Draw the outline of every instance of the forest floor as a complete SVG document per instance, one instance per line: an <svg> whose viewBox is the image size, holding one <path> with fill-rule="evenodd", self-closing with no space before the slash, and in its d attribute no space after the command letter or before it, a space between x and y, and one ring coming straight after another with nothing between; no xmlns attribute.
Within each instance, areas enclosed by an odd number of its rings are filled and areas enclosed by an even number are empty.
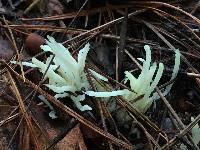
<svg viewBox="0 0 200 150"><path fill-rule="evenodd" d="M194 0L176 0L172 1L166 0L157 1L111 0L9 0L5 1L0 0L0 62L1 67L0 86L0 150L27 150L31 149L44 150L50 149L61 150L91 150L146 149L176 149L184 149L199 150L200 130L198 123L200 119L200 16L200 1ZM89 67L108 79L104 84L112 90L131 89L129 82L125 83L125 71L130 71L136 78L140 73L142 62L136 58L146 58L144 46L148 45L151 50L152 62L164 63L164 70L161 79L153 92L158 92L160 98L154 101L144 113L134 104L141 100L145 94L138 97L132 102L125 99L120 96L116 96L109 99L87 96L82 104L88 104L93 110L80 111L68 96L58 100L54 98L55 93L44 85L48 82L38 69L25 66L21 62L31 62L33 57L45 62L49 54L39 47L46 43L47 35L51 36L58 42L63 44L70 52L73 57L77 60L79 50L83 48L86 43L90 43L90 49L86 61L85 70L91 89L96 91L91 73L87 72ZM181 59L178 73L176 77L172 79L173 70L175 62L175 52L178 48L181 54ZM171 84L171 90L164 96L161 92ZM39 95L45 97L49 105L40 99ZM126 114L126 118L120 119L121 113ZM151 75L146 73L145 78ZM114 107L111 111L110 104ZM18 61L14 64L10 61Z"/></svg>

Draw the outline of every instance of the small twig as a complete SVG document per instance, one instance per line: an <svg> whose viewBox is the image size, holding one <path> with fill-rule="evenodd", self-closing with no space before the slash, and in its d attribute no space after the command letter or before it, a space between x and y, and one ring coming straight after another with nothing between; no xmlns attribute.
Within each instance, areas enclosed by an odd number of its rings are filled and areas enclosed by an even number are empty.
<svg viewBox="0 0 200 150"><path fill-rule="evenodd" d="M40 0L35 0L28 6L29 7L25 9L24 14L26 14L33 9L38 2L40 2Z"/></svg>
<svg viewBox="0 0 200 150"><path fill-rule="evenodd" d="M15 135L16 135L19 128L23 120L23 117L21 117L18 125L17 124L17 129L16 127L15 131L12 136L10 140L6 150L9 150L9 146L10 147Z"/></svg>
<svg viewBox="0 0 200 150"><path fill-rule="evenodd" d="M85 0L85 1L81 7L78 11L77 13L67 27L63 33L62 38L61 36L61 41L62 39L67 32L70 28L72 24L73 24L75 20L83 9L86 4L87 4L88 0Z"/></svg>
<svg viewBox="0 0 200 150"><path fill-rule="evenodd" d="M19 113L17 113L13 115L8 117L5 119L1 121L0 122L0 127L4 124L5 124L18 117L19 115Z"/></svg>
<svg viewBox="0 0 200 150"><path fill-rule="evenodd" d="M23 68L22 62L21 62L20 58L20 54L16 44L16 42L11 29L10 28L7 21L6 20L4 16L3 15L3 19L11 36L12 41L14 49L15 49L17 56L17 61L19 61L20 65L21 72L24 79L25 79Z"/></svg>
<svg viewBox="0 0 200 150"><path fill-rule="evenodd" d="M85 0L85 1L81 7L78 11L76 15L73 19L68 26L68 28L71 27L71 26L74 22L75 20L83 9L86 4L87 4L88 0Z"/></svg>
<svg viewBox="0 0 200 150"><path fill-rule="evenodd" d="M187 73L188 76L191 77L200 78L200 74L191 73Z"/></svg>
<svg viewBox="0 0 200 150"><path fill-rule="evenodd" d="M173 9L179 12L180 12L185 15L191 18L200 25L200 19L199 19L190 13L189 13L185 11L179 7L174 6L167 3L162 2L150 1L143 1L145 2L141 1L131 1L132 4L142 4L144 7L144 3L145 4L155 5L155 7L162 6L168 8Z"/></svg>
<svg viewBox="0 0 200 150"><path fill-rule="evenodd" d="M116 50L116 80L119 81L121 76L123 63L124 55L124 51L126 39L127 26L128 16L128 10L126 9L123 21L121 27L120 37L119 46Z"/></svg>

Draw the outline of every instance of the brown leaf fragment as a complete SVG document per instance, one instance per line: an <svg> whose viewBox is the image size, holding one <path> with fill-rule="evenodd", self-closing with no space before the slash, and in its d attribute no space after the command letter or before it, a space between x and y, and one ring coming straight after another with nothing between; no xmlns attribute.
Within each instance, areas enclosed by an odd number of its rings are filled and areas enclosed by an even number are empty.
<svg viewBox="0 0 200 150"><path fill-rule="evenodd" d="M61 3L60 4L59 0L49 0L48 6L49 14L52 15L59 14L57 15L62 14L63 14L63 7Z"/></svg>
<svg viewBox="0 0 200 150"><path fill-rule="evenodd" d="M58 143L57 144L58 149L61 150L87 150L87 148L84 141L82 133L80 129L80 125L79 124L75 126L65 137L65 138Z"/></svg>
<svg viewBox="0 0 200 150"><path fill-rule="evenodd" d="M6 40L1 37L0 38L0 59L3 59L7 61L11 59L14 54L14 50L11 45L11 43L7 40Z"/></svg>
<svg viewBox="0 0 200 150"><path fill-rule="evenodd" d="M63 14L63 9L64 9L62 5L59 0L44 0L40 2L40 9L41 13L51 15L59 15Z"/></svg>

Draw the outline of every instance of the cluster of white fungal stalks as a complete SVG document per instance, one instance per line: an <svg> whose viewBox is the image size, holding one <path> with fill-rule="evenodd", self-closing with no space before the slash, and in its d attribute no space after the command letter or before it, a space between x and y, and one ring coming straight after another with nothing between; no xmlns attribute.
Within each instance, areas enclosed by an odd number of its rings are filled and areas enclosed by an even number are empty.
<svg viewBox="0 0 200 150"><path fill-rule="evenodd" d="M130 86L133 91L130 91L126 89L119 90L107 92L108 91L103 91L99 92L91 91L89 83L84 70L86 58L89 50L89 44L86 44L84 48L80 50L78 56L77 60L73 58L70 52L61 43L57 43L53 37L48 36L46 41L46 45L42 45L41 47L44 51L53 53L47 59L45 63L40 61L36 58L32 58L32 63L26 62L21 63L27 66L39 68L40 72L44 74L45 72L45 77L48 78L48 84L43 84L55 93L55 98L57 99L69 96L73 101L76 107L82 111L89 110L93 109L88 105L82 105L81 102L85 99L85 95L99 97L123 96L126 100L131 102L134 105L144 114L151 105L154 100L159 98L158 94L154 90L163 74L164 67L163 63L159 63L159 66L155 63L151 64L151 51L149 46L145 44L144 48L146 52L146 60L143 60L143 67L141 73L137 78L133 76L130 72L126 71L125 74L125 82L130 81ZM175 65L172 76L171 81L175 78L178 72L180 63L180 53L178 49L176 52ZM98 79L100 80L109 81L104 77L92 70L89 71ZM172 84L167 86L164 92L165 95L170 91ZM69 92L74 93L78 91L83 94L75 96L74 94L70 94ZM133 100L140 96L144 96L140 100L134 101ZM18 62L12 61L13 64ZM50 63L52 59L53 64Z"/></svg>

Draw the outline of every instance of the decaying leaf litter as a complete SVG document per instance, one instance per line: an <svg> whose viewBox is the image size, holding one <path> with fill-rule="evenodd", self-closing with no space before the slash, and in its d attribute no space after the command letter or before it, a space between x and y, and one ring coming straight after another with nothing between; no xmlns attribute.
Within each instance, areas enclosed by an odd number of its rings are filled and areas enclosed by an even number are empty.
<svg viewBox="0 0 200 150"><path fill-rule="evenodd" d="M1 37L0 41L1 73L1 121L1 149L138 149L198 149L199 135L200 130L198 124L200 117L199 101L200 97L199 62L199 1L193 1L106 1L74 0L70 1L56 0L28 1L11 0L7 1L0 1L1 13ZM146 104L152 97L152 103ZM49 35L49 42L44 41Z"/></svg>

